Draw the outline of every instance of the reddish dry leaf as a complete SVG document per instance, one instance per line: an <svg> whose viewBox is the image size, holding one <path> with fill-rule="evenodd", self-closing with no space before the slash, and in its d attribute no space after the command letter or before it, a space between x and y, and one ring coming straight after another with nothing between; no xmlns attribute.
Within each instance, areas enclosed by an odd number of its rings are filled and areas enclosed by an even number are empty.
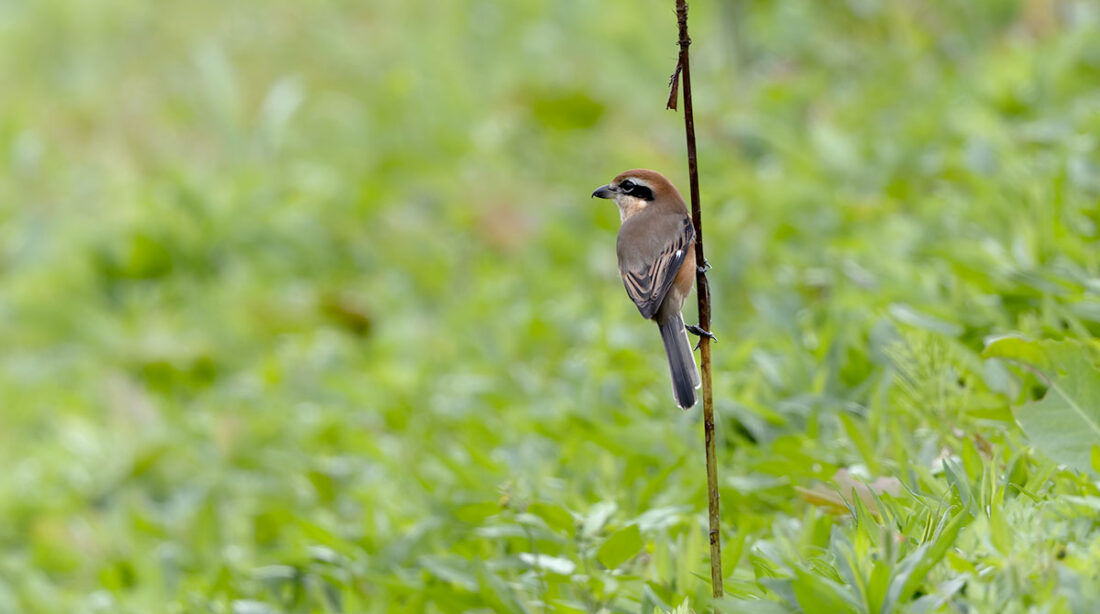
<svg viewBox="0 0 1100 614"><path fill-rule="evenodd" d="M853 500L853 493L860 498L869 511L876 516L881 514L874 496L883 493L898 497L901 492L901 484L898 479L890 477L880 477L868 484L853 477L847 469L841 468L834 475L832 479L833 484L818 483L811 488L796 487L800 496L809 503L825 508L830 513L839 515L849 512L849 502Z"/></svg>

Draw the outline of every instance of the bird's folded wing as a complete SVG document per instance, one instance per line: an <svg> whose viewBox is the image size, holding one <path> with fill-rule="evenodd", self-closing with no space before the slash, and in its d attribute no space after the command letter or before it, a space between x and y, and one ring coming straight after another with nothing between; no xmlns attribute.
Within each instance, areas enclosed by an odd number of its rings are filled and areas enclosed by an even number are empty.
<svg viewBox="0 0 1100 614"><path fill-rule="evenodd" d="M652 318L660 306L685 259L694 238L694 229L690 220L685 215L679 232L671 237L651 259L634 268L619 268L627 292L638 308L642 316L648 319Z"/></svg>

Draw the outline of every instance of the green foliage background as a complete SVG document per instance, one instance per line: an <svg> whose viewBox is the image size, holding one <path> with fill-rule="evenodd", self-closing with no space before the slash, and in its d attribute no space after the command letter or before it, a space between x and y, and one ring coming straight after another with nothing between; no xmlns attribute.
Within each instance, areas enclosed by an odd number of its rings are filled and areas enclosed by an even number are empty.
<svg viewBox="0 0 1100 614"><path fill-rule="evenodd" d="M709 607L700 411L680 412L672 402L657 334L625 297L613 262L617 212L587 194L626 167L658 167L686 189L681 117L663 108L676 51L673 1L446 2L18 0L0 3L0 612L630 612ZM697 0L691 14L706 246L711 264L727 592L722 612L1087 612L1100 598L1100 499L1092 467L1056 465L1057 432L1030 440L1012 416L1044 394L1053 362L1027 361L1045 352L1070 352L1077 405L1100 413L1093 338L1100 332L1100 9L1087 1ZM901 489L845 490L840 468L860 482L892 477ZM1034 341L982 358L989 338L1011 334Z"/></svg>

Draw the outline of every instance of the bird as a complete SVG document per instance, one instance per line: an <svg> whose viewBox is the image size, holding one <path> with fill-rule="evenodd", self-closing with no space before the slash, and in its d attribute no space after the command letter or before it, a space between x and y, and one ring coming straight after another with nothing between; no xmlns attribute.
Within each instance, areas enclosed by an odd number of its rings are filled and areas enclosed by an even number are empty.
<svg viewBox="0 0 1100 614"><path fill-rule="evenodd" d="M614 200L619 210L621 223L617 239L618 268L628 294L643 317L657 322L669 364L674 398L679 407L686 410L695 404L700 378L687 332L714 338L711 333L694 326L685 326L681 311L686 298L691 291L696 273L695 232L685 201L672 182L659 172L646 169L633 169L621 173L609 183L594 189L592 197Z"/></svg>

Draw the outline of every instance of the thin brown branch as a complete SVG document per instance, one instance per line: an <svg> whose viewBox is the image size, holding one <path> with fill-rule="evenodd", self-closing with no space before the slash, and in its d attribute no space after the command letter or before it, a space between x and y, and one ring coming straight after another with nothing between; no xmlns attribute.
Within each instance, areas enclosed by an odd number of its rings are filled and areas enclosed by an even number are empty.
<svg viewBox="0 0 1100 614"><path fill-rule="evenodd" d="M710 332L711 309L709 287L705 272L707 267L704 252L695 133L691 89L689 47L691 43L688 33L688 9L686 0L676 0L680 52L668 107L675 109L676 86L675 79L679 75L682 86L692 217L695 233L696 262L700 265L697 271L697 288L699 327ZM710 338L700 336L700 361L707 474L710 559L713 597L721 597L724 592L721 562L721 541L717 468L711 370Z"/></svg>
<svg viewBox="0 0 1100 614"><path fill-rule="evenodd" d="M666 104L666 109L671 110L677 110L677 104L680 78L681 72L681 65L678 61L674 71L670 78L669 87L670 85L670 92L668 100Z"/></svg>

